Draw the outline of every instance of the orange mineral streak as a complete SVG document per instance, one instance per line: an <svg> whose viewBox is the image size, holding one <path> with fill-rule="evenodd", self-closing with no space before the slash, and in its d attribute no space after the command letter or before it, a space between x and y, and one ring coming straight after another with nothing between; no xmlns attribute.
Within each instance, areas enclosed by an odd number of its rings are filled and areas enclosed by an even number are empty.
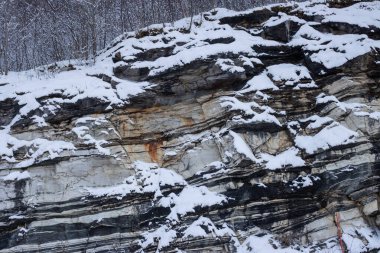
<svg viewBox="0 0 380 253"><path fill-rule="evenodd" d="M345 250L342 238L342 229L340 223L340 216L339 212L336 212L335 215L335 221L337 228L337 233L340 246L341 250L342 253L346 252L345 251Z"/></svg>
<svg viewBox="0 0 380 253"><path fill-rule="evenodd" d="M145 144L144 145L145 149L148 153L152 161L158 163L160 159L159 157L159 153L161 152L162 143L163 145L162 141L157 141L159 142L152 142Z"/></svg>

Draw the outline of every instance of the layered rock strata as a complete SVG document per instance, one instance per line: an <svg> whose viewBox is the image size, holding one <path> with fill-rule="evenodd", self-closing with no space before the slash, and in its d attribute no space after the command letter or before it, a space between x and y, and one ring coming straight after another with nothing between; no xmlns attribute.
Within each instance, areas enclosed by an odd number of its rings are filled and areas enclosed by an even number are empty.
<svg viewBox="0 0 380 253"><path fill-rule="evenodd" d="M334 252L377 252L380 248L379 186L380 182L380 1L375 1L337 6L315 1L273 5L241 12L217 9L194 17L190 27L190 17L171 24L154 25L135 32L126 33L99 54L94 65L69 62L57 63L53 68L45 67L0 78L0 157L0 252Z"/></svg>

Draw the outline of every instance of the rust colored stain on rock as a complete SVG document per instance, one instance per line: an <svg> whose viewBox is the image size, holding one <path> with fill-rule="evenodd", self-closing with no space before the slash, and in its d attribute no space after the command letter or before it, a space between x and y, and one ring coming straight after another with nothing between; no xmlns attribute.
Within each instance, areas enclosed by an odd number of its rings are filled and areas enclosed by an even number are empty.
<svg viewBox="0 0 380 253"><path fill-rule="evenodd" d="M150 157L153 162L157 162L158 163L160 159L159 158L158 152L159 150L162 146L162 141L157 141L159 142L153 142L145 144L144 145L145 149L148 153Z"/></svg>

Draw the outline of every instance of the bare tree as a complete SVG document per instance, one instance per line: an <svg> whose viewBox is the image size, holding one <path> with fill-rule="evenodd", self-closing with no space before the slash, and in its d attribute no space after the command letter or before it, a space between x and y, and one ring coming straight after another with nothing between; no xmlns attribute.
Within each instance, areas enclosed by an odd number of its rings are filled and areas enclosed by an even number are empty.
<svg viewBox="0 0 380 253"><path fill-rule="evenodd" d="M114 38L122 33L140 28L153 23L159 23L172 22L177 19L210 10L216 7L225 7L239 10L253 7L260 2L252 0L62 0L58 1L54 0L1 0L0 5L0 74L7 74L10 70L17 71L33 68L37 66L73 58L80 59L94 59L98 50L102 49ZM279 0L264 0L259 4L275 2ZM192 29L194 19L192 18L188 29Z"/></svg>

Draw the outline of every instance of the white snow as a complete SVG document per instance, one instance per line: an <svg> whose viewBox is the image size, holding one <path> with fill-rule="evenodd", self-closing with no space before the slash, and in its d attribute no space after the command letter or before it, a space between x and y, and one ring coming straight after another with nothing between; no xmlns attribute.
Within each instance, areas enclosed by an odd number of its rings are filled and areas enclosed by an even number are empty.
<svg viewBox="0 0 380 253"><path fill-rule="evenodd" d="M292 86L290 87L296 86L293 88L298 89L308 87L317 87L312 78L307 68L303 66L285 63L282 64L274 65L267 67L267 75L274 81L279 82L284 81L286 86Z"/></svg>
<svg viewBox="0 0 380 253"><path fill-rule="evenodd" d="M290 247L283 248L278 241L274 239L272 235L267 234L267 235L258 236L254 235L249 236L237 249L237 253L265 253L269 252L278 253L297 253L301 252Z"/></svg>
<svg viewBox="0 0 380 253"><path fill-rule="evenodd" d="M267 75L266 72L265 72L255 76L247 82L246 86L244 86L240 93L247 93L253 91L272 90L277 90L279 89L271 80Z"/></svg>
<svg viewBox="0 0 380 253"><path fill-rule="evenodd" d="M260 59L253 57L246 57L242 55L240 55L239 58L239 60L243 62L243 66L247 66L253 68L255 68L254 64L261 65L263 65L262 61Z"/></svg>
<svg viewBox="0 0 380 253"><path fill-rule="evenodd" d="M156 199L161 198L157 201L159 206L168 207L172 210L166 219L173 221L179 221L180 217L188 213L193 212L195 207L204 207L223 204L228 200L225 196L208 190L206 186L196 186L188 185L186 181L179 175L172 171L164 168L160 168L155 164L138 161L133 164L136 171L136 175L128 177L123 184L106 187L86 188L86 191L91 195L96 197L107 196L116 196L116 198L120 199L129 194L134 193L140 194L145 193L154 193L154 198ZM161 188L167 186L185 186L179 194L171 193L167 196L163 196L161 192Z"/></svg>
<svg viewBox="0 0 380 253"><path fill-rule="evenodd" d="M144 240L139 242L140 246L144 249L153 244L157 242L158 242L157 251L155 252L159 252L162 248L169 246L171 242L172 242L177 238L177 234L175 230L171 229L168 225L162 225L162 226L155 230L150 232L146 232L141 235L144 237Z"/></svg>
<svg viewBox="0 0 380 253"><path fill-rule="evenodd" d="M275 112L270 108L268 106L263 112L259 113L255 113L255 114L252 118L248 119L244 119L241 115L235 116L232 119L233 122L240 124L260 123L273 123L279 126L283 126L282 125L277 118L273 115L271 114Z"/></svg>
<svg viewBox="0 0 380 253"><path fill-rule="evenodd" d="M118 97L124 101L128 101L128 99L141 93L150 88L154 87L154 85L148 82L134 82L126 80L117 79L119 83L119 84L116 85L116 90Z"/></svg>
<svg viewBox="0 0 380 253"><path fill-rule="evenodd" d="M258 122L273 123L281 126L281 124L277 118L271 114L277 113L273 109L267 106L261 106L254 101L250 102L242 102L234 97L221 97L221 107L228 107L230 111L237 111L242 112L246 116L252 116L248 119L244 119L240 116L233 117L233 121L240 123L253 123ZM255 112L252 108L257 109L262 112Z"/></svg>
<svg viewBox="0 0 380 253"><path fill-rule="evenodd" d="M333 122L333 119L329 117L321 117L317 115L313 115L305 119L300 120L300 122L312 122L307 125L308 130L309 129L316 129L321 127L322 126Z"/></svg>
<svg viewBox="0 0 380 253"><path fill-rule="evenodd" d="M364 117L368 117L375 120L380 120L380 112L376 111L372 111L374 110L369 106L365 104L353 102L340 102L335 96L329 95L324 94L326 93L322 93L317 96L316 104L323 104L331 102L334 102L336 106L345 112L350 111L352 111L355 116Z"/></svg>
<svg viewBox="0 0 380 253"><path fill-rule="evenodd" d="M323 104L331 102L335 102L336 105L342 110L346 112L348 110L357 111L355 112L359 111L359 109L368 107L367 105L359 103L357 103L351 102L353 103L345 102L340 102L335 96L331 95L327 95L324 93L320 93L316 98L316 103L319 104Z"/></svg>
<svg viewBox="0 0 380 253"><path fill-rule="evenodd" d="M261 155L262 160L267 162L266 163L265 165L267 169L273 170L282 168L289 165L293 167L305 166L305 161L300 157L297 155L299 151L296 147L292 147L276 155L272 155L263 153Z"/></svg>
<svg viewBox="0 0 380 253"><path fill-rule="evenodd" d="M109 109L128 103L130 98L155 86L148 82L136 82L119 79L114 76L111 68L127 64L123 62L113 64L108 56L116 54L115 47L102 51L98 60L92 67L82 66L73 71L57 73L43 77L36 75L31 71L12 73L7 77L0 76L1 83L10 83L0 86L0 102L9 99L15 99L21 108L17 115L10 124L0 131L0 158L12 163L14 168L22 168L47 159L53 159L65 151L75 151L73 143L63 141L38 138L31 141L20 140L11 135L11 126L27 116L39 127L49 127L45 120L46 112L57 113L62 104L74 103L87 98L92 98L109 104ZM232 54L236 55L244 67L254 68L263 63L257 58L258 54L253 50L253 46L279 46L284 44L251 35L258 30L247 31L220 24L218 18L248 14L254 11L237 12L224 9L216 9L217 14L208 13L211 21L204 20L200 26L196 26L188 33L178 32L179 28L189 27L190 18L186 18L172 24L154 25L141 30L156 29L163 29L164 33L157 36L133 37L118 44L122 58L126 60L136 59L137 54L153 48L168 48L174 46L174 53L169 56L147 61L137 61L130 66L135 69L147 68L151 77L197 61L218 57L215 63L221 70L232 73L244 73L245 69L228 57ZM177 239L204 237L210 237L217 240L222 236L236 237L235 233L226 224L216 226L210 219L202 216L196 217L195 209L225 204L228 200L226 196L210 190L206 186L189 185L182 176L172 171L154 164L137 161L134 165L135 174L125 179L118 185L102 187L89 187L85 189L89 195L96 197L113 196L120 199L130 194L141 194L148 193L154 195L152 205L170 208L170 213L166 218L166 223L154 230L143 233L139 245L144 249L157 243L157 251L164 249ZM264 164L267 169L272 170L280 169L286 166L304 166L305 162L299 154L301 149L310 154L325 149L354 142L358 134L328 117L313 115L305 119L297 119L287 124L297 146L274 155L261 152L258 159L241 134L227 129L231 138L236 152L255 162ZM260 122L282 125L275 115L286 115L260 103L267 101L271 97L260 91L271 90L280 93L283 88L303 89L317 87L306 66L291 64L279 64L270 66L247 82L246 86L236 94L240 96L250 92L255 92L255 99L261 98L259 102L239 100L235 97L221 97L221 106L242 113L232 118L232 122L245 124ZM313 62L320 63L327 69L336 68L357 57L380 47L379 42L369 39L367 35L352 34L338 35L322 33L313 28L311 23L281 12L278 17L273 17L263 24L267 28L289 21L296 22L303 25L288 46L301 46ZM330 8L313 1L299 4L299 9L307 15L319 15L322 22L345 22L365 28L380 27L380 2L356 4L346 8L338 9ZM241 238L246 240L237 249L238 253L255 252L277 252L281 253L310 252L306 249L289 247L283 248L272 234L252 235L243 232ZM84 144L93 144L102 154L109 155L111 151L103 147L108 141L95 139L92 126L102 126L110 123L103 117L86 116L76 120L74 129L70 129ZM353 253L380 247L380 240L367 228L345 228L343 239ZM368 106L358 103L341 102L334 96L320 94L316 99L318 104L333 102L343 111L352 110L354 115L380 120L380 112L372 111ZM228 171L225 164L218 160L205 166L209 170L199 172L205 180ZM291 188L311 187L319 178L312 175L301 175L290 182ZM31 178L29 171L13 171L0 179L6 181L13 181ZM180 226L180 220L187 214L194 215L195 221L185 228ZM179 138L186 145L193 141L203 139L203 133ZM112 85L89 74L108 74L116 84ZM18 162L15 157L15 153L20 150L27 150L25 157ZM228 44L207 42L217 39L233 39ZM166 157L176 156L178 151L173 150L165 152ZM24 219L23 215L13 215L8 219ZM167 193L168 186L176 187L176 192ZM370 244L366 246L358 238L358 234ZM233 157L230 151L224 151L225 156ZM136 36L135 31L124 36ZM263 183L256 183L260 187L267 188ZM305 134L309 132L318 132L311 136ZM102 130L101 134L108 135L108 131ZM301 132L301 126L305 125L305 131ZM42 102L38 101L43 97L48 97ZM178 233L178 227L185 230ZM199 14L195 19L202 19Z"/></svg>
<svg viewBox="0 0 380 253"><path fill-rule="evenodd" d="M325 240L321 242L315 241L305 247L294 242L289 246L285 246L279 242L280 235L275 235L263 230L263 232L248 236L243 243L237 245L237 253L265 253L269 252L278 253L306 253L319 252L323 253L336 252L341 252L341 249L338 240L335 238ZM359 226L352 225L346 226L342 222L343 233L342 238L347 247L349 252L356 253L367 252L380 247L380 242L379 237L374 230L365 225ZM368 242L367 246L364 245L362 240L357 239L360 238L365 238ZM325 245L327 248L321 248L321 245Z"/></svg>
<svg viewBox="0 0 380 253"><path fill-rule="evenodd" d="M136 175L126 178L124 183L118 185L105 187L89 187L85 190L91 195L96 197L107 196L115 196L120 199L129 194L134 193L154 193L156 198L162 196L161 187L167 186L186 185L186 181L179 175L172 171L164 168L159 168L157 164L151 163L147 163L140 161L136 161L134 164L134 168L136 172Z"/></svg>
<svg viewBox="0 0 380 253"><path fill-rule="evenodd" d="M313 185L313 181L317 181L321 179L320 178L316 176L310 175L303 176L299 175L294 181L293 179L291 186L299 189L300 188L308 187Z"/></svg>
<svg viewBox="0 0 380 253"><path fill-rule="evenodd" d="M247 93L252 91L273 90L279 90L279 88L274 82L278 83L282 83L286 86L294 87L292 89L313 88L317 87L310 74L308 70L305 66L283 63L285 64L270 65L272 66L267 67L265 71L260 74L255 76L250 80L247 83L239 93Z"/></svg>
<svg viewBox="0 0 380 253"><path fill-rule="evenodd" d="M260 105L253 101L251 102L242 102L236 98L234 97L222 97L221 100L221 106L224 107L229 107L229 110L234 111L240 111L244 113L246 115L254 115L257 113L251 109L253 108L264 109L265 109L265 107L261 107Z"/></svg>
<svg viewBox="0 0 380 253"><path fill-rule="evenodd" d="M268 187L263 183L262 183L255 184L259 187L266 188Z"/></svg>
<svg viewBox="0 0 380 253"><path fill-rule="evenodd" d="M105 62L98 61L94 66L76 66L77 70L55 73L51 76L39 76L37 71L32 70L20 72L11 72L6 76L0 75L0 81L8 84L0 86L0 102L10 98L16 100L21 107L17 116L9 127L24 117L31 117L38 126L46 126L45 117L46 111L55 114L62 104L73 103L86 98L91 98L110 103L110 108L113 106L119 106L128 103L128 99L154 86L147 82L137 83L112 77L112 69L113 65L109 59ZM98 74L103 72L110 75L114 81L118 83L115 89L108 83L96 77L89 76L88 74ZM42 105L37 99L44 98ZM39 116L36 112L44 116Z"/></svg>
<svg viewBox="0 0 380 253"><path fill-rule="evenodd" d="M178 238L183 239L195 237L207 237L218 238L226 236L229 237L236 237L235 233L225 223L221 226L216 226L210 219L206 217L200 216L182 232L177 231L182 227L175 227L176 224L172 223L168 223L163 225L156 229L151 231L143 232L142 235L143 239L139 240L139 245L144 249L152 245L157 245L156 252L161 252L164 248L168 246ZM179 237L181 233L183 236Z"/></svg>
<svg viewBox="0 0 380 253"><path fill-rule="evenodd" d="M68 142L57 140L50 140L39 138L29 141L24 140L20 140L8 134L8 129L3 129L5 130L0 130L0 154L1 158L6 160L12 163L17 163L12 167L17 168L22 168L27 167L37 162L56 158L62 152L66 150L69 151L74 151L75 149L74 145ZM25 159L21 161L17 161L14 157L14 152L24 147L28 150Z"/></svg>
<svg viewBox="0 0 380 253"><path fill-rule="evenodd" d="M17 168L27 167L38 161L53 159L59 155L63 150L75 150L74 145L69 142L57 140L51 140L39 138L31 141L20 140L12 136L11 131L11 127L20 120L24 118L31 118L38 127L44 127L48 126L45 120L47 113L56 114L60 108L62 104L75 103L80 100L88 98L96 99L110 104L109 108L127 103L129 98L138 94L153 86L147 82L137 83L111 77L118 82L115 89L108 83L98 78L87 75L92 74L106 73L112 75L112 69L113 65L109 60L104 62L99 61L94 66L76 66L77 70L48 74L41 76L38 71L31 70L17 73L11 71L8 76L0 75L0 82L8 83L0 87L0 102L9 99L14 99L21 107L18 113L8 125L3 127L4 129L0 131L0 158L13 163L19 162L14 166ZM85 127L72 129L80 138L84 139L87 144L94 144L101 153L106 154L110 154L108 149L102 147L106 142L103 140L95 140L92 136L87 133ZM27 147L28 152L22 161L17 161L14 157L14 152L23 147ZM95 121L95 124L101 124L101 121ZM38 102L42 98L43 103ZM84 118L83 121L91 120ZM0 168L6 166L1 164Z"/></svg>
<svg viewBox="0 0 380 253"><path fill-rule="evenodd" d="M330 22L345 23L356 25L360 27L367 28L375 27L380 28L380 5L379 1L367 2L360 2L344 8L330 8L325 4L315 4L315 0L314 2L307 2L299 4L300 7L293 12L302 11L305 15L312 16L317 15L322 17L322 23Z"/></svg>
<svg viewBox="0 0 380 253"><path fill-rule="evenodd" d="M203 186L196 187L196 186L187 185L183 189L179 194L170 193L167 197L160 198L159 204L164 207L170 207L171 211L167 218L173 221L178 221L180 217L186 215L187 213L191 213L195 211L194 207L206 207L216 205L222 205L227 202L227 198L220 194L210 191L207 187Z"/></svg>
<svg viewBox="0 0 380 253"><path fill-rule="evenodd" d="M376 111L377 112L365 112L361 111L359 112L354 112L354 115L359 116L366 116L372 119L377 120L379 121L380 119L380 112Z"/></svg>
<svg viewBox="0 0 380 253"><path fill-rule="evenodd" d="M300 128L300 123L297 121L291 121L287 123L287 127L289 131L292 135L297 135L297 133Z"/></svg>
<svg viewBox="0 0 380 253"><path fill-rule="evenodd" d="M30 178L31 177L28 171L21 171L23 172L18 171L14 171L7 175L0 178L1 179L5 181L16 181Z"/></svg>
<svg viewBox="0 0 380 253"><path fill-rule="evenodd" d="M214 8L211 12L211 13L216 12L210 16L212 18L216 20L221 19L227 17L241 16L253 13L254 11L266 9L270 7L271 6L276 6L274 5L269 5L265 7L258 7L250 9L243 11L236 11L224 8Z"/></svg>
<svg viewBox="0 0 380 253"><path fill-rule="evenodd" d="M252 152L251 148L248 145L239 134L234 132L231 130L230 129L229 133L233 138L233 140L234 146L237 152L244 155L246 157L255 162L259 161L258 160L254 155Z"/></svg>
<svg viewBox="0 0 380 253"><path fill-rule="evenodd" d="M361 224L356 221L356 226L345 224L343 221L342 226L343 233L342 234L342 238L344 242L347 246L350 252L355 253L368 252L371 250L380 248L380 237L372 228L365 224ZM363 242L364 240L369 243L365 246Z"/></svg>
<svg viewBox="0 0 380 253"><path fill-rule="evenodd" d="M244 73L245 71L246 70L242 67L238 66L237 67L231 59L221 59L221 58L217 60L215 64L219 66L223 71L233 73Z"/></svg>
<svg viewBox="0 0 380 253"><path fill-rule="evenodd" d="M16 214L9 217L10 220L14 220L25 219L25 216L23 215Z"/></svg>
<svg viewBox="0 0 380 253"><path fill-rule="evenodd" d="M212 167L217 169L221 169L225 167L226 165L223 163L219 161L216 161L212 162L205 166L208 167Z"/></svg>
<svg viewBox="0 0 380 253"><path fill-rule="evenodd" d="M21 227L18 234L16 235L20 236L20 237L25 235L29 230L27 228L23 227Z"/></svg>
<svg viewBox="0 0 380 253"><path fill-rule="evenodd" d="M266 27L271 27L276 26L282 23L291 21L297 23L301 24L305 24L306 22L306 21L295 16L291 16L286 14L286 13L279 12L278 15L280 16L271 17L268 21L264 22L263 26Z"/></svg>
<svg viewBox="0 0 380 253"><path fill-rule="evenodd" d="M74 127L71 131L75 133L79 139L85 140L84 141L84 143L87 144L94 144L96 149L98 150L100 154L106 155L110 155L111 153L110 149L108 149L101 146L108 143L108 141L104 140L96 140L93 136L89 134L90 129L86 126L80 126L78 127Z"/></svg>
<svg viewBox="0 0 380 253"><path fill-rule="evenodd" d="M316 30L307 24L305 24L300 29L289 44L292 46L302 46L304 51L308 52L311 61L317 63L321 63L325 68L330 69L342 66L348 61L370 52L374 48L380 48L380 41L376 41L369 39L367 35L345 34L341 35L325 34Z"/></svg>
<svg viewBox="0 0 380 253"><path fill-rule="evenodd" d="M216 238L226 236L235 236L235 233L224 223L222 227L221 228L217 228L213 222L208 218L206 217L200 216L200 217L187 227L187 228L183 233L183 237L181 238L198 237L205 237L209 235L212 237Z"/></svg>
<svg viewBox="0 0 380 253"><path fill-rule="evenodd" d="M85 116L80 118L75 121L75 125L86 124L89 122L93 124L98 125L98 126L104 124L104 123L108 123L108 119L107 121L104 116L97 117Z"/></svg>
<svg viewBox="0 0 380 253"><path fill-rule="evenodd" d="M271 98L272 97L260 91L256 91L255 96L255 98L259 98L265 101L269 101L267 100Z"/></svg>
<svg viewBox="0 0 380 253"><path fill-rule="evenodd" d="M35 115L30 118L32 118L34 123L36 123L38 127L42 127L47 126L47 124L44 118L36 115Z"/></svg>
<svg viewBox="0 0 380 253"><path fill-rule="evenodd" d="M17 75L16 73L11 73L7 78L8 84L0 87L0 101L10 98L16 99L21 106L20 113L21 116L25 116L35 109L42 110L47 109L53 112L61 103L74 103L85 98L98 98L99 100L111 102L113 104L121 104L122 102L117 96L110 84L105 82L98 78L87 76L85 71L79 70L75 71L62 72L54 76L54 78L41 79L35 78L29 78L22 72ZM45 105L41 105L37 100L38 98L52 96L53 94L58 96L46 99Z"/></svg>
<svg viewBox="0 0 380 253"><path fill-rule="evenodd" d="M321 242L315 241L306 246L304 245L300 245L293 240L291 246L286 246L280 242L281 235L277 235L269 233L268 231L262 230L262 232L256 233L247 237L242 244L238 243L237 246L237 253L265 253L269 252L278 253L310 253L317 252L324 253L337 252L341 252L338 240L335 238L328 239ZM372 247L368 247L368 249L374 249L376 244L379 244L378 240L377 243L371 244ZM379 237L375 236L371 240L373 243ZM325 245L326 248L321 248L321 245ZM348 252L358 252L356 251L351 251ZM288 235L284 235L285 238ZM370 230L367 231L371 232Z"/></svg>
<svg viewBox="0 0 380 253"><path fill-rule="evenodd" d="M227 173L229 170L230 169L226 169L226 165L223 163L219 161L215 161L205 166L205 170L198 171L196 174L196 175L200 175L202 174L203 179L210 179L216 176ZM212 172L209 171L212 170Z"/></svg>
<svg viewBox="0 0 380 253"><path fill-rule="evenodd" d="M164 157L172 157L177 155L177 152L175 151L168 151L164 153Z"/></svg>
<svg viewBox="0 0 380 253"><path fill-rule="evenodd" d="M316 104L323 104L331 102L339 103L339 101L335 96L331 95L327 95L324 93L319 94L316 98Z"/></svg>
<svg viewBox="0 0 380 253"><path fill-rule="evenodd" d="M267 45L274 46L282 44L274 41L266 40L259 36L254 36L244 31L234 29L228 25L221 25L218 20L212 21L204 21L198 26L193 26L193 29L188 33L182 33L177 30L188 27L190 19L187 18L173 24L165 24L165 27L160 26L167 35L153 36L146 36L142 38L131 38L118 44L123 59L134 59L136 54L142 51L154 48L166 48L174 46L173 55L158 58L152 61L135 61L130 68L134 69L147 68L150 76L155 76L169 70L177 68L193 62L200 59L207 59L213 56L232 54L253 57L257 54L252 49L252 45ZM239 67L230 68L228 62L223 62L219 61L222 67L230 71L243 71L243 68ZM224 39L231 38L235 40L228 44L220 43L211 44L206 41L211 41L217 39ZM111 49L103 52L100 57L104 58L111 53ZM178 42L184 45L178 46Z"/></svg>
<svg viewBox="0 0 380 253"><path fill-rule="evenodd" d="M297 135L295 139L296 146L300 148L305 150L307 153L312 154L321 149L325 149L354 142L354 138L358 136L357 133L341 125L336 122L334 122L329 125L325 127L319 132L313 136L307 136Z"/></svg>

